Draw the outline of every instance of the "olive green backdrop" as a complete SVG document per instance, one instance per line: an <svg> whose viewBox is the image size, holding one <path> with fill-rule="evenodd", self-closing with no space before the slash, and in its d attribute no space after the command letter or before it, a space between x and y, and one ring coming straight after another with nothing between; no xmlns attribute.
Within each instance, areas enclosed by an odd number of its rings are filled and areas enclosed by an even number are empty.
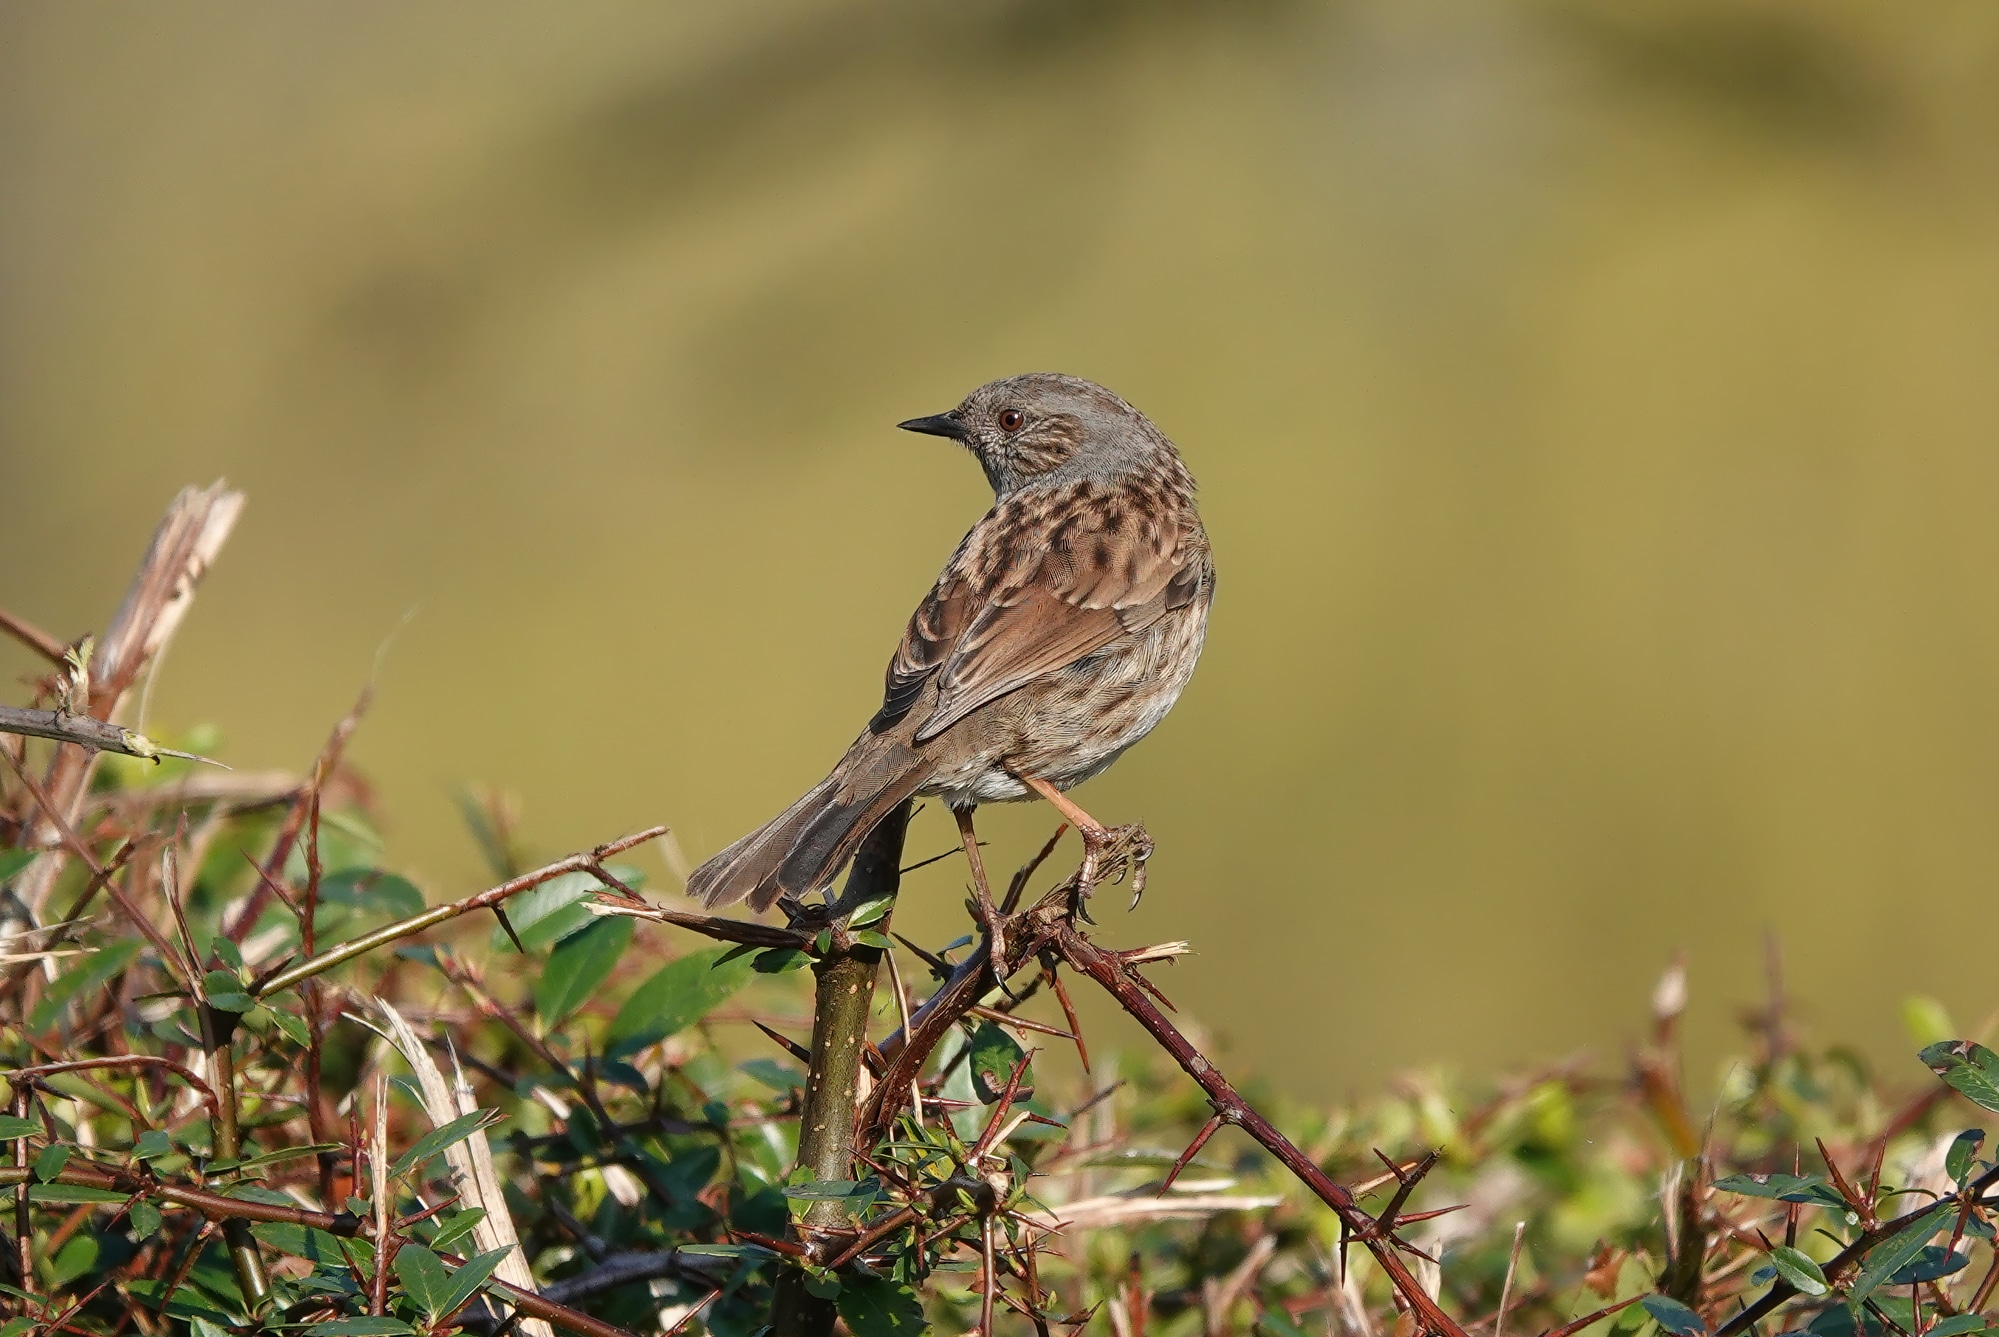
<svg viewBox="0 0 1999 1337"><path fill-rule="evenodd" d="M442 895L482 877L453 800L467 779L515 790L540 849L568 848L660 819L698 859L771 813L820 774L871 711L900 622L988 495L968 458L891 427L997 375L1050 367L1102 379L1157 418L1200 477L1222 575L1207 659L1179 710L1152 740L1078 797L1109 819L1145 818L1160 841L1152 892L1133 918L1113 892L1099 913L1114 940L1193 939L1168 989L1236 1053L1304 1095L1354 1090L1412 1063L1501 1064L1624 1043L1674 948L1691 950L1698 1083L1707 1082L1776 927L1812 1022L1909 1067L1896 1002L1934 992L1971 1028L1999 999L1968 944L1934 940L1924 911L1990 897L1999 847L1999 11L1978 0L1909 7L1807 0L1262 3L86 5L8 2L0 22L0 602L68 637L103 621L170 491L226 474L251 504L159 681L148 723L162 733L212 721L237 765L303 765L407 610L354 756L380 786L392 853ZM962 864L918 873L906 918L933 939L956 929ZM1044 809L992 817L995 864L1013 866L1052 823ZM948 820L920 817L915 852L947 848ZM7 683L33 668L11 643L0 651Z"/></svg>

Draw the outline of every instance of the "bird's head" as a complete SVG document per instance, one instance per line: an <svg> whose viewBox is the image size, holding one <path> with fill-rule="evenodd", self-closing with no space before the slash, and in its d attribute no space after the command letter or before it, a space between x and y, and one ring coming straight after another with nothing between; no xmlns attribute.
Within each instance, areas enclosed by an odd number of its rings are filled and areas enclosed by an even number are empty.
<svg viewBox="0 0 1999 1337"><path fill-rule="evenodd" d="M952 438L970 450L979 460L996 494L1002 496L1038 483L1090 479L1108 482L1166 467L1182 473L1174 447L1144 415L1114 393L1088 380L1054 373L1030 373L987 383L970 393L958 407L947 412L899 423L901 429Z"/></svg>

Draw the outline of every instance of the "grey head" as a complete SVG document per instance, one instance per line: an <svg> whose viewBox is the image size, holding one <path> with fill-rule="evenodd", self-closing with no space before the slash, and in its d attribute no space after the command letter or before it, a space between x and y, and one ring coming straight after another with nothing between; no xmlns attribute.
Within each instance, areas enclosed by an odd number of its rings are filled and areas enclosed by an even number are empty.
<svg viewBox="0 0 1999 1337"><path fill-rule="evenodd" d="M901 429L956 439L976 456L996 494L1002 498L1025 487L1089 479L1114 483L1131 477L1167 475L1191 490L1192 485L1171 442L1138 410L1110 390L1082 378L1054 373L1030 373L991 382L971 392L955 410L902 422Z"/></svg>

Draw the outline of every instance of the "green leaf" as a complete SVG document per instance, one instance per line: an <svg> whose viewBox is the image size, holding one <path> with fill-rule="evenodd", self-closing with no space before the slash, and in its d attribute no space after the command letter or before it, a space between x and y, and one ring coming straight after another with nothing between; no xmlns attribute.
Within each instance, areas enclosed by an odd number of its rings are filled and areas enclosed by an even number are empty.
<svg viewBox="0 0 1999 1337"><path fill-rule="evenodd" d="M1962 1184L1968 1177L1976 1155L1984 1139L1983 1130L1969 1129L1958 1134L1946 1152L1946 1170L1953 1181Z"/></svg>
<svg viewBox="0 0 1999 1337"><path fill-rule="evenodd" d="M842 1288L839 1276L830 1272L805 1270L803 1285L808 1294L822 1300L833 1300L838 1296Z"/></svg>
<svg viewBox="0 0 1999 1337"><path fill-rule="evenodd" d="M866 901L856 908L848 919L849 928L857 929L879 921L893 908L896 899L893 894Z"/></svg>
<svg viewBox="0 0 1999 1337"><path fill-rule="evenodd" d="M310 1042L309 1027L304 1019L282 1008L266 1005L265 1010L274 1024L289 1038L295 1043L301 1046L308 1046Z"/></svg>
<svg viewBox="0 0 1999 1337"><path fill-rule="evenodd" d="M212 1008L239 1014L249 1012L258 1005L257 1000L246 993L238 991L211 992L208 998L208 1003Z"/></svg>
<svg viewBox="0 0 1999 1337"><path fill-rule="evenodd" d="M40 1032L55 1024L71 1001L91 994L127 968L140 952L144 943L137 937L112 941L85 957L73 961L50 985L29 1016L29 1030Z"/></svg>
<svg viewBox="0 0 1999 1337"><path fill-rule="evenodd" d="M1808 1296L1819 1296L1828 1293L1830 1288L1818 1264L1811 1258L1795 1248L1787 1246L1776 1246L1771 1250L1770 1259L1778 1275L1799 1293Z"/></svg>
<svg viewBox="0 0 1999 1337"><path fill-rule="evenodd" d="M92 1270L97 1264L101 1250L100 1242L95 1235L85 1232L73 1236L53 1258L43 1260L43 1272L51 1290L60 1290L77 1278Z"/></svg>
<svg viewBox="0 0 1999 1337"><path fill-rule="evenodd" d="M141 1200L133 1203L130 1208L128 1214L134 1237L140 1239L148 1238L159 1230L163 1222L162 1213L152 1203Z"/></svg>
<svg viewBox="0 0 1999 1337"><path fill-rule="evenodd" d="M804 1074L795 1068L767 1058L748 1060L740 1066L743 1071L761 1083L781 1093L803 1088L806 1080Z"/></svg>
<svg viewBox="0 0 1999 1337"><path fill-rule="evenodd" d="M1706 1325L1697 1313L1683 1303L1668 1296L1653 1294L1641 1298L1640 1305L1659 1325L1663 1330L1678 1337L1698 1337L1707 1331Z"/></svg>
<svg viewBox="0 0 1999 1337"><path fill-rule="evenodd" d="M9 1141L33 1135L39 1131L39 1125L28 1119L10 1115L0 1116L0 1142Z"/></svg>
<svg viewBox="0 0 1999 1337"><path fill-rule="evenodd" d="M219 935L212 940L211 949L214 956L220 960L232 971L241 972L244 968L245 963L239 948L227 936Z"/></svg>
<svg viewBox="0 0 1999 1337"><path fill-rule="evenodd" d="M879 1194L880 1181L872 1176L861 1181L837 1180L817 1180L781 1187L782 1194L789 1199L807 1201L844 1201L861 1198L871 1201Z"/></svg>
<svg viewBox="0 0 1999 1337"><path fill-rule="evenodd" d="M590 912L585 903L606 886L593 875L581 872L563 874L504 903L510 921L529 952L545 948L597 921L598 917ZM610 865L607 871L636 890L646 881L642 870L626 865ZM512 943L497 925L491 934L490 947L493 952L512 952Z"/></svg>
<svg viewBox="0 0 1999 1337"><path fill-rule="evenodd" d="M1999 1055L1972 1041L1958 1040L1937 1043L1921 1049L1919 1059L1950 1086L1983 1108L1999 1113Z"/></svg>
<svg viewBox="0 0 1999 1337"><path fill-rule="evenodd" d="M357 1316L314 1323L303 1330L307 1337L402 1337L415 1332L409 1324L387 1316Z"/></svg>
<svg viewBox="0 0 1999 1337"><path fill-rule="evenodd" d="M39 851L16 849L14 850L0 850L0 884L4 884L12 880L38 857Z"/></svg>
<svg viewBox="0 0 1999 1337"><path fill-rule="evenodd" d="M244 1169L269 1165L326 1152L343 1150L343 1143L317 1143L281 1148L249 1157L238 1162L238 1169ZM291 1200L279 1195L276 1201L283 1203Z"/></svg>
<svg viewBox="0 0 1999 1337"><path fill-rule="evenodd" d="M613 1056L623 1056L669 1037L700 1019L743 986L755 973L748 959L740 957L722 962L729 949L719 948L692 953L666 965L636 989L614 1017L609 1030L607 1047Z"/></svg>
<svg viewBox="0 0 1999 1337"><path fill-rule="evenodd" d="M884 1278L856 1278L843 1285L836 1304L839 1314L855 1337L914 1337L928 1329L921 1303L912 1289Z"/></svg>
<svg viewBox="0 0 1999 1337"><path fill-rule="evenodd" d="M891 951L894 943L883 933L871 930L861 930L850 935L854 943L883 951Z"/></svg>
<svg viewBox="0 0 1999 1337"><path fill-rule="evenodd" d="M1843 1209L1847 1207L1845 1201L1826 1179L1815 1175L1801 1176L1779 1173L1765 1174L1737 1174L1715 1181L1713 1186L1716 1190L1749 1196L1773 1199L1789 1202L1811 1203Z"/></svg>
<svg viewBox="0 0 1999 1337"><path fill-rule="evenodd" d="M487 1214L484 1208L470 1208L451 1214L443 1220L437 1232L430 1242L434 1249L443 1250L449 1248L458 1241L470 1235Z"/></svg>
<svg viewBox="0 0 1999 1337"><path fill-rule="evenodd" d="M503 1120L505 1116L493 1110L475 1110L425 1134L396 1160L389 1172L390 1178L399 1178L418 1168L441 1152L472 1134Z"/></svg>
<svg viewBox="0 0 1999 1337"><path fill-rule="evenodd" d="M1894 1287L1937 1280L1962 1270L1969 1265L1969 1257L1939 1245L1929 1245L1922 1249L1911 1262L1896 1270L1886 1283Z"/></svg>
<svg viewBox="0 0 1999 1337"><path fill-rule="evenodd" d="M972 1035L970 1061L974 1090L981 1103L992 1104L999 1100L1025 1054L1016 1041L995 1023L986 1020ZM1024 1074L1015 1098L1023 1100L1033 1096L1031 1067Z"/></svg>
<svg viewBox="0 0 1999 1337"><path fill-rule="evenodd" d="M450 1275L451 1286L436 1312L449 1315L470 1299L486 1282L496 1268L512 1251L513 1246L507 1246L478 1254L467 1260L465 1264Z"/></svg>
<svg viewBox="0 0 1999 1337"><path fill-rule="evenodd" d="M60 1174L72 1155L73 1149L69 1144L55 1143L44 1147L34 1162L34 1175L36 1179L45 1183L52 1181Z"/></svg>
<svg viewBox="0 0 1999 1337"><path fill-rule="evenodd" d="M168 1133L159 1129L148 1129L140 1134L134 1145L133 1154L136 1158L144 1160L153 1159L173 1154L175 1149Z"/></svg>
<svg viewBox="0 0 1999 1337"><path fill-rule="evenodd" d="M393 1260L394 1271L411 1299L432 1319L449 1312L443 1308L443 1302L453 1289L450 1274L440 1259L428 1249L413 1243L403 1245Z"/></svg>
<svg viewBox="0 0 1999 1337"><path fill-rule="evenodd" d="M1955 1202L1945 1201L1935 1205L1910 1224L1869 1251L1864 1264L1848 1292L1848 1301L1855 1306L1863 1303L1873 1291L1900 1269L1916 1259L1932 1236L1936 1234L1956 1209Z"/></svg>
<svg viewBox="0 0 1999 1337"><path fill-rule="evenodd" d="M130 1195L120 1191L89 1186L47 1183L36 1183L29 1186L29 1198L33 1202L55 1205L76 1205L88 1203L124 1202Z"/></svg>
<svg viewBox="0 0 1999 1337"><path fill-rule="evenodd" d="M752 966L759 974L778 974L810 966L814 958L810 953L798 948L778 947L759 952L753 957Z"/></svg>
<svg viewBox="0 0 1999 1337"><path fill-rule="evenodd" d="M623 916L600 918L558 943L534 983L535 1009L546 1025L555 1026L591 998L611 972L634 936L634 920Z"/></svg>
<svg viewBox="0 0 1999 1337"><path fill-rule="evenodd" d="M1981 1313L1968 1313L1942 1319L1926 1330L1925 1337L1962 1337L1966 1334L1984 1331L1987 1322Z"/></svg>

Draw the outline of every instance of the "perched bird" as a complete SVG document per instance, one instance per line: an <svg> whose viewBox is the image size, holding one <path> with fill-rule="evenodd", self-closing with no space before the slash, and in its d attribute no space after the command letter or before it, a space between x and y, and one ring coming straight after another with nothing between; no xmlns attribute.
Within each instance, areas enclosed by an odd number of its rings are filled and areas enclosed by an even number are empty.
<svg viewBox="0 0 1999 1337"><path fill-rule="evenodd" d="M955 815L988 923L992 907L970 815L978 804L1043 797L1077 827L1085 842L1084 885L1094 881L1098 860L1130 828L1105 828L1062 792L1101 772L1163 719L1186 686L1202 648L1215 579L1210 546L1194 503L1195 484L1173 444L1138 410L1105 388L1079 378L1041 372L991 382L946 413L902 422L901 429L955 439L977 457L995 493L995 504L964 538L915 612L887 669L883 705L827 777L772 820L697 868L688 891L711 907L747 899L756 910L827 887L878 820L911 795L940 796Z"/></svg>

